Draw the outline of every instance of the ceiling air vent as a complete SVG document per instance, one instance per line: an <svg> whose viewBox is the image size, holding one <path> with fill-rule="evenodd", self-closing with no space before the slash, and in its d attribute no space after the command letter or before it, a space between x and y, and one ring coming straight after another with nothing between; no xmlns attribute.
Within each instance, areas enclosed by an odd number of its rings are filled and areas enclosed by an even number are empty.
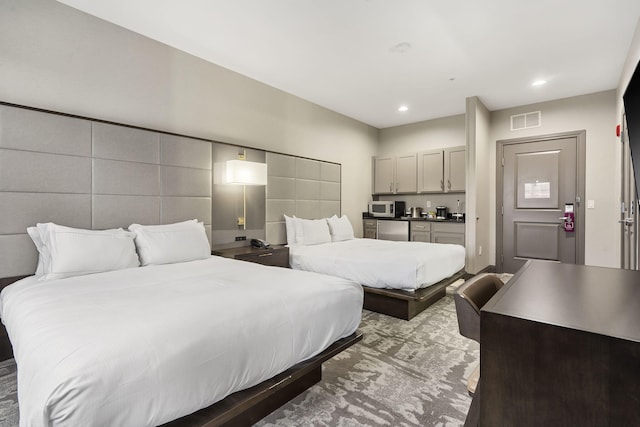
<svg viewBox="0 0 640 427"><path fill-rule="evenodd" d="M532 112L516 115L511 115L511 131L519 130L541 126L541 111Z"/></svg>

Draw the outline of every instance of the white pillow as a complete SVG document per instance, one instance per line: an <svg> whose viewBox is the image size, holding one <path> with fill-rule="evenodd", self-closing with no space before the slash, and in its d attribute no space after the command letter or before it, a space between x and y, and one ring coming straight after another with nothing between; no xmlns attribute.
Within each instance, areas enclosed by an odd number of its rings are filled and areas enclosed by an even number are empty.
<svg viewBox="0 0 640 427"><path fill-rule="evenodd" d="M37 227L28 227L27 232L29 236L32 240L37 249L38 253L38 259L37 268L34 276L41 276L45 274L44 269L44 260L45 252L42 240L39 233Z"/></svg>
<svg viewBox="0 0 640 427"><path fill-rule="evenodd" d="M43 264L43 274L39 279L44 280L56 279L135 267L139 267L139 261L135 249L133 234L122 229L100 230L87 230L61 226L53 223L37 224L42 246L41 252Z"/></svg>
<svg viewBox="0 0 640 427"><path fill-rule="evenodd" d="M295 225L296 244L311 245L331 242L331 237L328 225L325 219L311 220L296 218L294 223Z"/></svg>
<svg viewBox="0 0 640 427"><path fill-rule="evenodd" d="M129 228L135 235L135 243L140 259L141 265L177 263L208 258L212 255L210 246L203 223L192 220L184 222L164 225L145 226L133 223Z"/></svg>
<svg viewBox="0 0 640 427"><path fill-rule="evenodd" d="M332 217L327 219L332 241L335 242L341 241L350 240L354 239L354 233L352 225L346 215L344 215L339 218L335 215Z"/></svg>
<svg viewBox="0 0 640 427"><path fill-rule="evenodd" d="M284 216L285 220L286 234L287 242L288 246L296 243L296 236L295 221L296 219L294 215L294 217L290 217L285 214Z"/></svg>

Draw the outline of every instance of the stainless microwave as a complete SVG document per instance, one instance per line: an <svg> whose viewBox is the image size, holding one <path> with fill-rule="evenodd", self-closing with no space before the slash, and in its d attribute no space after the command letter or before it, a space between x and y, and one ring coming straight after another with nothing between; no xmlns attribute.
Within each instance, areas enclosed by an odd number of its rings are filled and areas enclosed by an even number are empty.
<svg viewBox="0 0 640 427"><path fill-rule="evenodd" d="M405 202L401 201L369 201L369 207L368 211L371 216L376 217L382 217L397 218L403 216L405 211Z"/></svg>

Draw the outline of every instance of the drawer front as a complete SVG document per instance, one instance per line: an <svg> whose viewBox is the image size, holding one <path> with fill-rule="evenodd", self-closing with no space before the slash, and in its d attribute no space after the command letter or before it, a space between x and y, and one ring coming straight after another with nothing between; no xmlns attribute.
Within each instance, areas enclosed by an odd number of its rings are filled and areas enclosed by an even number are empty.
<svg viewBox="0 0 640 427"><path fill-rule="evenodd" d="M363 222L365 228L376 228L377 226L377 220L373 219L365 219Z"/></svg>
<svg viewBox="0 0 640 427"><path fill-rule="evenodd" d="M415 231L422 232L430 232L431 230L431 225L429 222L423 221L411 221L410 229L412 233L413 232Z"/></svg>
<svg viewBox="0 0 640 427"><path fill-rule="evenodd" d="M411 241L427 242L431 242L431 233L427 231L428 232L422 231L412 231L411 236Z"/></svg>
<svg viewBox="0 0 640 427"><path fill-rule="evenodd" d="M431 223L432 227L431 231L434 232L462 233L462 235L465 231L465 223Z"/></svg>
<svg viewBox="0 0 640 427"><path fill-rule="evenodd" d="M367 228L364 231L364 238L376 239L377 237L377 233L375 229Z"/></svg>
<svg viewBox="0 0 640 427"><path fill-rule="evenodd" d="M244 254L238 255L234 258L241 260L257 263L264 265L283 267L288 268L289 266L289 257L288 250L284 250L270 251L260 253L248 254Z"/></svg>
<svg viewBox="0 0 640 427"><path fill-rule="evenodd" d="M464 234L460 233L437 232L437 233L431 233L432 243L459 244L457 245L465 246L465 238Z"/></svg>

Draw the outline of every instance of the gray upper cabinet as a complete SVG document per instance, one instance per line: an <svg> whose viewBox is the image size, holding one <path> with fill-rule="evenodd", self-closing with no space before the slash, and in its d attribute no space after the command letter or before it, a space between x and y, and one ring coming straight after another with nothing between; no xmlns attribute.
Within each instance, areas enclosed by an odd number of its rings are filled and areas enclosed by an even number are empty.
<svg viewBox="0 0 640 427"><path fill-rule="evenodd" d="M373 181L373 194L417 193L417 155L413 153L405 155L380 157L372 157Z"/></svg>
<svg viewBox="0 0 640 427"><path fill-rule="evenodd" d="M431 150L418 153L418 192L441 192L444 190L443 171L443 150Z"/></svg>
<svg viewBox="0 0 640 427"><path fill-rule="evenodd" d="M444 149L444 168L445 192L464 192L466 188L466 168L465 164L466 150L466 146L458 146Z"/></svg>

